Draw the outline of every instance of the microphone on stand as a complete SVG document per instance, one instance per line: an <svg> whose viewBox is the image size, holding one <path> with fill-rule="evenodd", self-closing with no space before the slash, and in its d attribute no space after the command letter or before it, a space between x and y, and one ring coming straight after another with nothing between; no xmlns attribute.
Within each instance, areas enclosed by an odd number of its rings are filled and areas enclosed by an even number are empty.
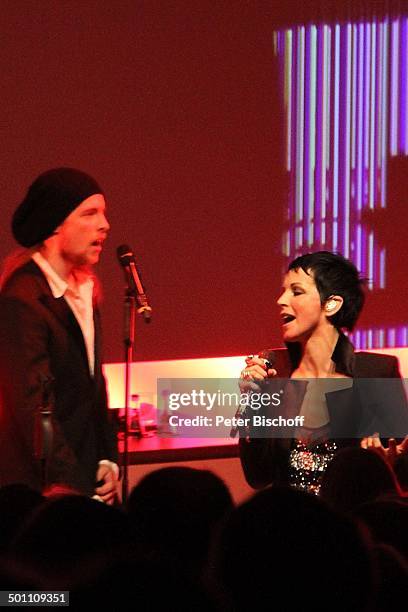
<svg viewBox="0 0 408 612"><path fill-rule="evenodd" d="M135 296L139 307L137 311L138 313L142 314L146 323L150 323L151 320L152 310L148 302L137 267L135 256L131 248L128 245L124 244L117 247L117 256L120 264L124 270L126 282L130 290Z"/></svg>
<svg viewBox="0 0 408 612"><path fill-rule="evenodd" d="M272 369L276 360L276 356L275 352L271 349L264 349L259 353L258 357L263 360L266 370ZM240 405L237 410L235 417L236 419L244 416L248 405ZM239 431L239 426L234 426L230 432L230 437L234 439ZM259 384L259 381L256 382Z"/></svg>

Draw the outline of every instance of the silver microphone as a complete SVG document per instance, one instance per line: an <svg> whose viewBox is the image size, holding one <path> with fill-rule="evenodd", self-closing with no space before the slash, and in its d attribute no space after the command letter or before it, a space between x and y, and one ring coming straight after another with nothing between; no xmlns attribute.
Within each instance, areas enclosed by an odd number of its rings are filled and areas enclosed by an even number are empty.
<svg viewBox="0 0 408 612"><path fill-rule="evenodd" d="M270 349L264 349L259 353L258 357L263 360L266 370L272 369L276 360L276 354L274 350ZM235 415L235 420L245 415L246 410L248 405L242 405L240 404ZM237 425L231 429L230 434L230 438L235 438L239 430L239 426Z"/></svg>

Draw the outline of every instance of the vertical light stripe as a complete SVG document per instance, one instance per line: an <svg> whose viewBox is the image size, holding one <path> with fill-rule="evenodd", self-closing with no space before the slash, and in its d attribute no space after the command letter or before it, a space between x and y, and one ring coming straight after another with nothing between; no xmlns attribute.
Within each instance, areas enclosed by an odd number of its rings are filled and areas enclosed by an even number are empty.
<svg viewBox="0 0 408 612"><path fill-rule="evenodd" d="M331 144L330 131L331 98L331 47L332 31L329 26L325 26L326 38L326 66L327 70L326 77L326 90L327 94L326 101L326 116L327 130L326 153L326 157L327 169L329 169L331 160L331 153L330 148Z"/></svg>
<svg viewBox="0 0 408 612"><path fill-rule="evenodd" d="M290 234L289 230L285 232L284 237L284 254L289 257L290 255Z"/></svg>
<svg viewBox="0 0 408 612"><path fill-rule="evenodd" d="M310 29L310 94L309 109L310 113L309 118L309 178L308 183L309 187L308 225L308 245L312 246L314 239L314 226L315 204L314 200L315 188L316 149L316 79L317 59L316 55L317 35L316 27L312 25Z"/></svg>
<svg viewBox="0 0 408 612"><path fill-rule="evenodd" d="M395 328L389 328L388 333L388 346L392 347L396 347L395 346L396 341Z"/></svg>
<svg viewBox="0 0 408 612"><path fill-rule="evenodd" d="M359 24L359 42L358 65L358 104L357 137L358 146L357 151L357 159L356 196L357 210L361 211L364 197L363 192L363 145L364 97L364 46L365 34L364 24Z"/></svg>
<svg viewBox="0 0 408 612"><path fill-rule="evenodd" d="M280 48L279 42L280 40L280 32L273 32L273 43L274 55L277 56L281 49Z"/></svg>
<svg viewBox="0 0 408 612"><path fill-rule="evenodd" d="M387 115L388 111L387 107L388 95L388 50L389 38L388 34L389 30L389 24L387 19L383 24L382 57L382 101L381 99L382 111L381 138L381 207L386 208L387 188L387 150L388 144Z"/></svg>
<svg viewBox="0 0 408 612"><path fill-rule="evenodd" d="M371 23L371 38L370 61L371 70L370 79L370 97L369 114L370 118L369 145L369 208L373 210L376 196L375 181L375 134L376 112L375 83L375 78L376 74L375 70L376 66L376 23Z"/></svg>
<svg viewBox="0 0 408 612"><path fill-rule="evenodd" d="M337 220L333 220L333 234L332 238L333 246L333 250L337 250L338 248L338 222Z"/></svg>
<svg viewBox="0 0 408 612"><path fill-rule="evenodd" d="M340 27L337 23L335 27L334 44L334 72L333 95L334 99L333 118L333 192L333 234L332 239L333 245L333 249L336 250L338 246L337 224L338 214L338 171L339 161L338 157L339 141L339 72L340 50Z"/></svg>
<svg viewBox="0 0 408 612"><path fill-rule="evenodd" d="M324 247L326 243L326 224L327 184L326 176L330 165L330 64L331 60L330 49L330 38L331 30L327 25L323 25L323 48L324 52L323 59L322 112L322 165L321 188L321 217L322 221L321 228L321 246Z"/></svg>
<svg viewBox="0 0 408 612"><path fill-rule="evenodd" d="M404 42L404 51L403 66L404 74L403 72L402 82L404 86L404 115L402 125L404 146L401 151L406 155L408 155L408 16L403 20Z"/></svg>
<svg viewBox="0 0 408 612"><path fill-rule="evenodd" d="M380 276L379 281L379 288L381 289L385 289L386 285L386 248L384 247L380 249L379 262L380 268L379 272Z"/></svg>
<svg viewBox="0 0 408 612"><path fill-rule="evenodd" d="M302 226L298 226L297 228L296 226L296 237L295 248L297 249L302 246L303 242L303 228Z"/></svg>
<svg viewBox="0 0 408 612"><path fill-rule="evenodd" d="M406 58L405 65L406 70L405 71L405 97L406 101L405 118L405 155L408 155L408 58ZM408 16L405 20L405 26L406 44L408 50Z"/></svg>
<svg viewBox="0 0 408 612"><path fill-rule="evenodd" d="M344 223L343 246L344 257L349 258L350 242L349 230L350 222L350 158L351 132L350 128L351 114L351 59L352 41L351 39L352 29L349 23L346 28L347 54L346 91L345 110L346 108L345 127L345 146L344 169Z"/></svg>
<svg viewBox="0 0 408 612"><path fill-rule="evenodd" d="M358 269L358 270L362 270L362 230L361 223L358 223L357 226L356 248L356 265Z"/></svg>
<svg viewBox="0 0 408 612"><path fill-rule="evenodd" d="M398 72L398 60L399 52L398 54L399 40L399 20L393 20L391 29L392 33L391 42L391 80L390 123L390 145L391 155L397 155L398 151Z"/></svg>
<svg viewBox="0 0 408 612"><path fill-rule="evenodd" d="M365 47L364 68L365 72L364 85L364 102L365 106L364 113L364 175L364 193L367 194L367 187L366 178L368 174L369 164L369 138L370 130L369 132L370 124L370 59L371 37L371 31L370 24L365 24ZM365 197L364 202L367 201Z"/></svg>
<svg viewBox="0 0 408 612"><path fill-rule="evenodd" d="M296 222L303 221L303 205L304 157L304 62L304 45L305 31L304 27L299 27L298 30L297 61L298 70L297 79L297 125L296 129L297 137L297 157L296 180Z"/></svg>
<svg viewBox="0 0 408 612"><path fill-rule="evenodd" d="M357 127L356 123L357 91L357 69L358 61L357 43L358 39L357 34L357 24L352 24L352 57L351 62L352 70L351 101L351 166L353 170L355 170L357 157L356 152L356 145Z"/></svg>
<svg viewBox="0 0 408 612"><path fill-rule="evenodd" d="M374 269L374 238L373 231L370 231L368 235L368 286L371 291L373 289Z"/></svg>
<svg viewBox="0 0 408 612"><path fill-rule="evenodd" d="M287 97L285 101L287 112L287 162L286 162L288 171L291 171L291 146L292 124L292 52L292 30L287 30L285 34L285 94Z"/></svg>

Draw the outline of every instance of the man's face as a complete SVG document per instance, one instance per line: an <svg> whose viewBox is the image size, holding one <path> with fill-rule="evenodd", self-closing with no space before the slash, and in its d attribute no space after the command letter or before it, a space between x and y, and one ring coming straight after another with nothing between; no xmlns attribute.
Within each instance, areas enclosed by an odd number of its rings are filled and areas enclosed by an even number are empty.
<svg viewBox="0 0 408 612"><path fill-rule="evenodd" d="M281 312L283 339L287 342L300 342L305 340L313 334L313 332L321 326L327 324L327 320L321 303L320 296L313 277L312 273L307 274L300 268L296 270L291 270L284 276L283 291L277 302Z"/></svg>
<svg viewBox="0 0 408 612"><path fill-rule="evenodd" d="M105 200L102 194L95 194L84 200L64 221L57 229L55 235L51 238L54 240L61 257L74 266L94 265L98 262L104 240L105 240L110 226L105 216L106 208Z"/></svg>

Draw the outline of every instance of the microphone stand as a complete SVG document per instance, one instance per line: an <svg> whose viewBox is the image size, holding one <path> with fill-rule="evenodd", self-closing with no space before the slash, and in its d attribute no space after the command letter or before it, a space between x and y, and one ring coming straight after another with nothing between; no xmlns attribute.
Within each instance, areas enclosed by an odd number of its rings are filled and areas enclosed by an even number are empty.
<svg viewBox="0 0 408 612"><path fill-rule="evenodd" d="M124 445L122 461L123 476L122 485L122 503L126 503L128 494L128 477L129 455L128 449L129 427L129 406L130 384L131 366L133 359L133 351L135 332L135 318L136 306L134 294L128 287L125 292L124 309L124 337L125 359L125 406L124 429Z"/></svg>
<svg viewBox="0 0 408 612"><path fill-rule="evenodd" d="M146 323L150 322L152 310L148 303L134 259L133 253L131 249L128 245L121 245L117 250L120 265L124 268L126 283L124 306L124 337L125 359L125 404L124 445L122 463L123 472L122 491L122 502L126 504L128 493L128 483L129 451L128 447L129 435L129 418L130 408L129 404L130 394L130 387L131 365L133 361L133 349L134 345L136 312L142 315ZM144 434L139 407L136 411L138 434L141 438ZM136 311L136 301L138 306Z"/></svg>
<svg viewBox="0 0 408 612"><path fill-rule="evenodd" d="M130 394L131 372L131 366L133 362L133 352L135 336L136 313L140 313L140 309L136 310L136 298L134 290L128 287L125 289L124 310L124 337L125 359L125 404L124 409L125 413L124 418L124 444L122 460L123 479L122 482L122 503L126 503L128 495L129 486L129 478L128 474L129 462L129 445L128 445L130 433L129 421L130 409ZM137 422L138 436L143 437L145 433L140 414L140 407L135 412Z"/></svg>

